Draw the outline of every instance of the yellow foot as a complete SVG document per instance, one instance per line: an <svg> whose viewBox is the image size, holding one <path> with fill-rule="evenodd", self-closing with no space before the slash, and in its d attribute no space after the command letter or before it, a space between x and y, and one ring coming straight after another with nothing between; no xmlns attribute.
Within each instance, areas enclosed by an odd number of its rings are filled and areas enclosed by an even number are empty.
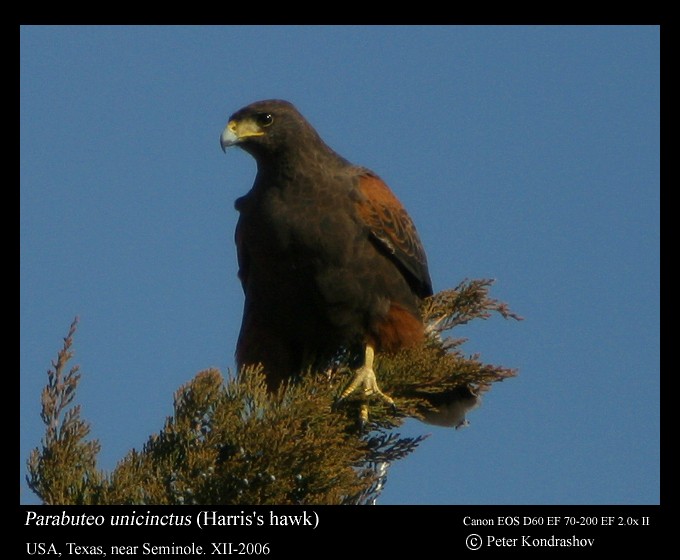
<svg viewBox="0 0 680 560"><path fill-rule="evenodd" d="M374 395L378 397L396 410L396 406L392 398L382 392L378 385L374 370L373 371L374 349L368 344L365 350L365 356L364 365L357 369L352 380L340 396L338 401L342 401L356 391L360 391L362 397L368 398ZM361 403L360 418L363 425L368 421L368 406L366 402Z"/></svg>

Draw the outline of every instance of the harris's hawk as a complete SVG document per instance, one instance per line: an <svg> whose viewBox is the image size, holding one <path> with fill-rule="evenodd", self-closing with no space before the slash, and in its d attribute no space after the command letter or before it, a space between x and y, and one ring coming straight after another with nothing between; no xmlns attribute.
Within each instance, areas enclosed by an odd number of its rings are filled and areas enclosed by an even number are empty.
<svg viewBox="0 0 680 560"><path fill-rule="evenodd" d="M372 368L374 352L391 352L423 342L425 330L418 307L421 300L433 293L424 250L411 218L386 184L371 170L351 164L331 149L292 104L279 99L254 102L232 114L219 140L223 150L236 144L255 158L258 170L252 189L234 204L240 214L235 234L240 278L245 294L244 313L236 350L237 366L261 363L271 390L311 365L319 365L333 357L340 348L355 348L361 344L363 362L340 399L359 389L365 396L376 394L391 403L391 399L380 391Z"/></svg>

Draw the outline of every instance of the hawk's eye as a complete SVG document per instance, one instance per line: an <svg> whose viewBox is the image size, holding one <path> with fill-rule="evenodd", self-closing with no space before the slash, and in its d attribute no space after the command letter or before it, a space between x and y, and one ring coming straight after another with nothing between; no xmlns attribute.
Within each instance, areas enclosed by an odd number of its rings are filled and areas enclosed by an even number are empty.
<svg viewBox="0 0 680 560"><path fill-rule="evenodd" d="M262 113L257 115L257 121L260 126L264 128L270 126L273 122L273 115L270 113Z"/></svg>

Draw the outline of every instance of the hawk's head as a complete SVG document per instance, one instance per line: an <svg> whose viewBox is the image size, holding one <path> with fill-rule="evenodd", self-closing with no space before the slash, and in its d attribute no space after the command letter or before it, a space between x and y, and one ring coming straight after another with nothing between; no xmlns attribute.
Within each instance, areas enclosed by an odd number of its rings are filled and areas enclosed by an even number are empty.
<svg viewBox="0 0 680 560"><path fill-rule="evenodd" d="M220 143L223 150L233 145L237 145L255 157L258 161L276 156L281 156L293 149L326 147L316 132L291 103L283 100L266 100L253 103L233 113L220 137Z"/></svg>

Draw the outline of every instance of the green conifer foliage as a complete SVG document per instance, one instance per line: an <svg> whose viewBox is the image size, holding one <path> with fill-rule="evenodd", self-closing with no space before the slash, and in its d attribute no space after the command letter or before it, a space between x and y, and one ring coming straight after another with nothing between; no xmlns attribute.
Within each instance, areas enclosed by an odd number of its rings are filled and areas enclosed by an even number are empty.
<svg viewBox="0 0 680 560"><path fill-rule="evenodd" d="M96 469L99 441L86 439L90 430L73 401L80 376L77 365L66 372L77 321L72 324L43 391L41 416L47 428L41 447L34 449L28 460L28 485L45 504L373 504L385 481L385 466L410 454L426 436L404 438L396 431L407 417L426 419L443 399L459 392L476 397L493 384L516 374L513 369L482 363L478 355L466 356L461 350L464 339L444 338L444 332L475 319L487 319L495 312L506 318L520 319L506 305L488 297L491 280L463 281L456 289L439 292L424 302L423 315L429 326L428 342L421 347L376 357L375 370L383 390L395 399L396 411L377 399L371 401L368 426L357 422L360 403L356 397L337 406L337 398L351 377L348 353L343 353L324 371L304 373L274 394L267 392L262 369L251 367L225 379L215 368L202 371L175 393L173 415L167 418L160 432L151 435L140 450L132 449L109 474Z"/></svg>

